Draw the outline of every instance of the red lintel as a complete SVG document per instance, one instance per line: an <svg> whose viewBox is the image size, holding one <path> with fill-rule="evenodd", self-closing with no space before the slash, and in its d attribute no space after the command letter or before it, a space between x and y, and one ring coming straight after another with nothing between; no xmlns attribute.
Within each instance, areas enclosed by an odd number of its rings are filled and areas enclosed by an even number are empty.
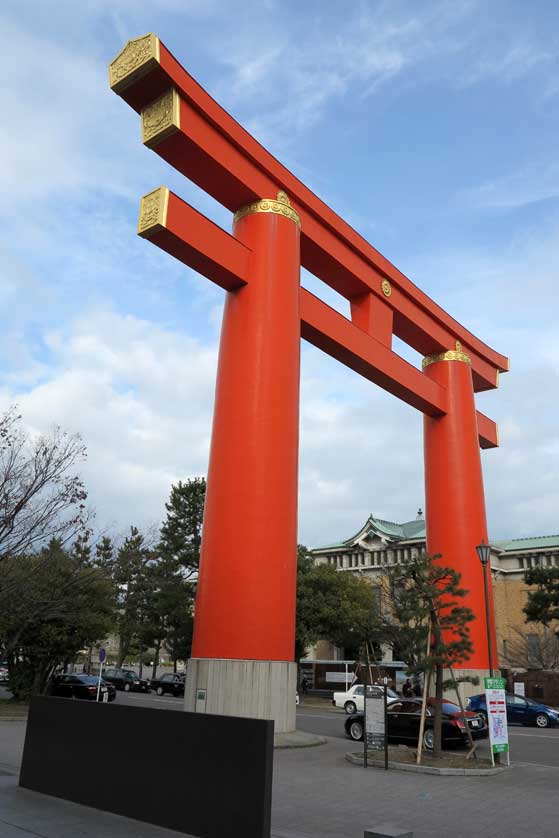
<svg viewBox="0 0 559 838"><path fill-rule="evenodd" d="M305 289L301 289L301 331L302 337L358 373L422 412L433 416L445 414L446 408L446 393L441 387L391 350L385 343L366 332L363 327L354 324ZM162 187L153 192L162 208L159 214L150 213L151 225L147 227L140 214L140 234L173 256L227 290L234 290L246 284L248 263L250 252L244 245L209 220L173 193ZM489 419L478 412L478 421L481 447L488 448L497 444L496 425Z"/></svg>
<svg viewBox="0 0 559 838"><path fill-rule="evenodd" d="M508 359L488 347L447 314L321 201L259 144L197 84L161 43L158 62L153 62L143 75L128 85L120 85L119 94L133 107L139 111L172 86L181 92L181 124L184 130L158 144L156 150L173 165L232 210L249 201L264 196L272 197L274 189L283 188L290 196L302 219L302 261L304 266L350 299L369 290L383 299L380 284L384 277L391 282L391 294L386 301L394 309L394 333L424 355L453 347L457 339L471 356L475 390L489 389L496 386L497 370L507 371Z"/></svg>

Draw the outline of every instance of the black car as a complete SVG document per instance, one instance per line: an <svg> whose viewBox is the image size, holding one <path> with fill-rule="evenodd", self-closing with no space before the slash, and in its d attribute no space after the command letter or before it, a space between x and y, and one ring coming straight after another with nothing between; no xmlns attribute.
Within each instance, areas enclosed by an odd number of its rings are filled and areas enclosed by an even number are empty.
<svg viewBox="0 0 559 838"><path fill-rule="evenodd" d="M405 699L392 702L387 706L388 736L389 742L418 745L422 700ZM467 731L458 706L450 701L443 701L442 742L443 747L454 745L466 745L468 741ZM469 711L465 711L466 720L473 738L485 738L488 734L487 724L483 716ZM361 712L350 715L345 722L345 732L351 739L363 740L364 714ZM426 706L425 729L423 739L423 747L427 750L432 750L434 743L434 706Z"/></svg>
<svg viewBox="0 0 559 838"><path fill-rule="evenodd" d="M54 696L65 697L74 699L93 700L97 700L97 693L99 685L99 677L83 674L61 674L53 677L50 687L50 694ZM113 685L101 679L101 683L99 691L99 701L113 701L116 697L116 690Z"/></svg>
<svg viewBox="0 0 559 838"><path fill-rule="evenodd" d="M171 694L175 696L180 696L184 695L185 685L185 681L184 676L173 673L166 673L159 678L151 681L151 689L159 695L167 693Z"/></svg>
<svg viewBox="0 0 559 838"><path fill-rule="evenodd" d="M150 682L146 679L140 678L137 673L132 670L117 668L113 668L109 667L103 671L103 678L115 686L118 690L148 692L150 687Z"/></svg>

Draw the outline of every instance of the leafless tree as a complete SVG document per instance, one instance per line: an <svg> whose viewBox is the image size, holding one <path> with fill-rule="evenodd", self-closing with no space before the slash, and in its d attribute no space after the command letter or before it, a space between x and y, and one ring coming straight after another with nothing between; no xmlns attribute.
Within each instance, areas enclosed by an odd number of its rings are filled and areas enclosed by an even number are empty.
<svg viewBox="0 0 559 838"><path fill-rule="evenodd" d="M85 505L87 494L83 483L76 471L78 464L86 459L86 449L79 435L72 435L55 426L50 433L33 438L22 430L16 409L12 407L0 416L0 562L8 556L13 557L34 551L51 538L57 538L63 544L74 538L88 526L89 514Z"/></svg>
<svg viewBox="0 0 559 838"><path fill-rule="evenodd" d="M536 633L527 633L523 630L514 628L515 637L507 642L505 661L506 665L516 668L528 669L559 670L559 638L553 630L544 626L544 630Z"/></svg>

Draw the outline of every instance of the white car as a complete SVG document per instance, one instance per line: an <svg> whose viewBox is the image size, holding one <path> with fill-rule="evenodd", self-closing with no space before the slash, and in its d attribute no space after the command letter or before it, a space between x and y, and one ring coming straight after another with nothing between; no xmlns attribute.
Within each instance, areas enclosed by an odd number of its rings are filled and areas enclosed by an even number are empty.
<svg viewBox="0 0 559 838"><path fill-rule="evenodd" d="M334 692L332 701L333 705L340 708L343 708L348 715L352 714L358 711L364 712L364 704L365 686L361 684L352 686L347 692ZM367 685L367 690L368 694L375 692L382 692L383 687L376 685ZM387 695L388 701L399 698L398 694L390 688L387 688Z"/></svg>

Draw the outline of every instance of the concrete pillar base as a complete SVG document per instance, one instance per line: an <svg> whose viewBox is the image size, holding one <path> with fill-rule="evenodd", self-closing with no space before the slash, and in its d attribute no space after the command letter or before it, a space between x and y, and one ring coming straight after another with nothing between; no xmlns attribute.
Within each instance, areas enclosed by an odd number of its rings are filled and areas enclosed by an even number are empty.
<svg viewBox="0 0 559 838"><path fill-rule="evenodd" d="M276 734L294 732L296 727L296 702L297 666L294 662L250 660L191 658L188 663L184 707L185 711L274 720Z"/></svg>

